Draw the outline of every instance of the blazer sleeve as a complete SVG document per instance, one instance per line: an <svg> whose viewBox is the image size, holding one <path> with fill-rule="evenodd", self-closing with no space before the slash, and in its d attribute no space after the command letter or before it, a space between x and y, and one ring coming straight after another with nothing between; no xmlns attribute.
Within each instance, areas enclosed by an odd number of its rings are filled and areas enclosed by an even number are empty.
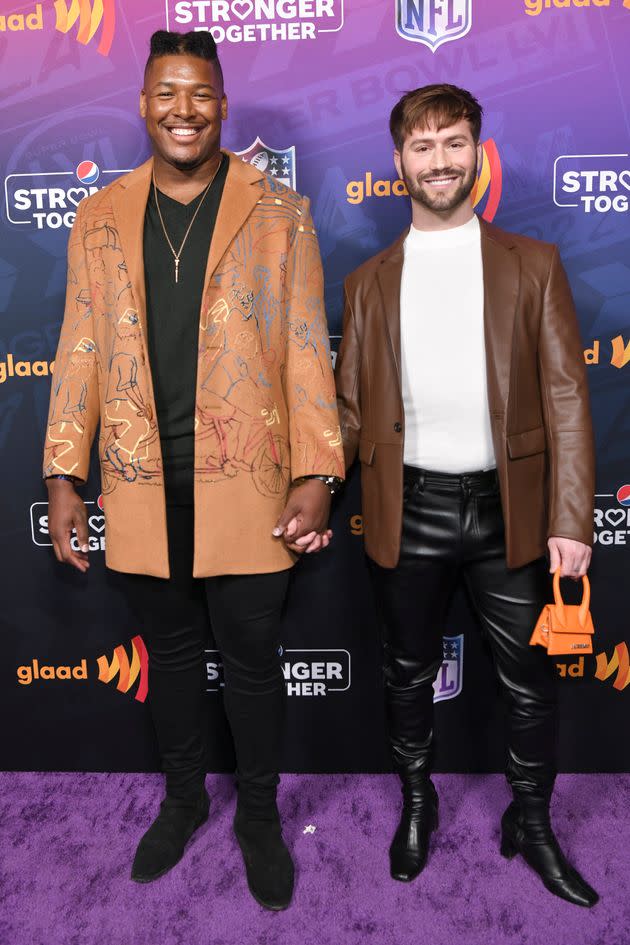
<svg viewBox="0 0 630 945"><path fill-rule="evenodd" d="M361 424L360 384L361 348L356 323L356 319L346 283L344 287L344 299L343 334L336 362L335 375L337 394L337 400L344 451L346 469L350 468L357 456Z"/></svg>
<svg viewBox="0 0 630 945"><path fill-rule="evenodd" d="M538 352L543 414L549 458L549 506L548 537L571 538L591 546L593 538L593 511L595 480L594 442L583 348L570 287L556 247L554 246L544 297Z"/></svg>
<svg viewBox="0 0 630 945"><path fill-rule="evenodd" d="M344 478L343 453L336 402L327 323L325 311L323 275L318 243L310 212L308 198L303 197L288 252L285 281L286 321L287 328L284 384L289 420L292 480L307 475L332 475Z"/></svg>
<svg viewBox="0 0 630 945"><path fill-rule="evenodd" d="M73 475L83 482L88 478L91 447L99 419L99 398L97 368L97 348L95 339L87 254L83 243L84 213L80 203L69 238L67 282L64 317L53 372L49 411L44 448L43 476L62 474Z"/></svg>

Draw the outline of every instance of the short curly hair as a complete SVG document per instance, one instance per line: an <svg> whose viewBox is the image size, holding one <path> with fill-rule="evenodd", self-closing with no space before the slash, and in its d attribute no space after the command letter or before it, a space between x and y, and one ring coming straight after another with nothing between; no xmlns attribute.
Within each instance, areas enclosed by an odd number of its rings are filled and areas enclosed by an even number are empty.
<svg viewBox="0 0 630 945"><path fill-rule="evenodd" d="M150 39L150 53L145 68L145 74L153 61L158 58L175 55L188 55L197 57L214 63L223 83L223 76L217 50L216 42L209 31L190 31L186 33L182 33L171 31L160 30L153 33Z"/></svg>

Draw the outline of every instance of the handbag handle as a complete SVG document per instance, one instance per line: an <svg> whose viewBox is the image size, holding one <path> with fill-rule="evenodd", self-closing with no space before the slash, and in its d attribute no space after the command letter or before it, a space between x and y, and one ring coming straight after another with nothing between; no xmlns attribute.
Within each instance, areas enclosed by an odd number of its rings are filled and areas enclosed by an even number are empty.
<svg viewBox="0 0 630 945"><path fill-rule="evenodd" d="M578 614L578 618L580 625L584 627L586 623L590 605L590 583L588 578L585 574L582 579L583 585L583 595ZM554 599L555 605L558 610L560 617L563 623L565 622L564 603L560 589L560 570L559 568L554 572L553 585Z"/></svg>

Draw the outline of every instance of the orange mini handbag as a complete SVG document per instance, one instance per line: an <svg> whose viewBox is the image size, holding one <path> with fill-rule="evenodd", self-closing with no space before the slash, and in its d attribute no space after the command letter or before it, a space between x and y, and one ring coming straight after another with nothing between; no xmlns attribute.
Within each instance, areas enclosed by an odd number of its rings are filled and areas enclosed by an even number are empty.
<svg viewBox="0 0 630 945"><path fill-rule="evenodd" d="M593 652L592 639L594 628L589 608L590 604L590 584L587 576L583 577L583 597L580 605L567 605L563 601L560 589L560 569L555 571L553 581L554 603L546 605L540 614L530 641L530 645L540 645L546 648L549 655L564 655L576 653L589 654Z"/></svg>

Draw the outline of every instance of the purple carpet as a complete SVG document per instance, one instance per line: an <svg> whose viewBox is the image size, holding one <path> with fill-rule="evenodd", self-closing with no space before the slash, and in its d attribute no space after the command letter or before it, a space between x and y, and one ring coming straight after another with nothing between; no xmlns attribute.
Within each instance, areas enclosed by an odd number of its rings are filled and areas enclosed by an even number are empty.
<svg viewBox="0 0 630 945"><path fill-rule="evenodd" d="M399 789L394 776L284 776L280 796L286 838L298 866L294 905L282 914L265 913L248 895L239 852L231 832L234 798L231 778L211 776L206 781L212 797L211 818L192 842L182 863L155 884L140 886L128 880L134 847L157 811L163 783L158 775L0 773L0 821L2 832L0 945L293 945L588 945L630 945L630 775L566 775L559 778L554 805L555 828L568 854L603 897L590 912L552 898L520 858L507 863L498 854L498 824L509 794L501 776L436 776L441 803L441 825L427 869L413 884L394 883L388 876L387 847L398 817Z"/></svg>

